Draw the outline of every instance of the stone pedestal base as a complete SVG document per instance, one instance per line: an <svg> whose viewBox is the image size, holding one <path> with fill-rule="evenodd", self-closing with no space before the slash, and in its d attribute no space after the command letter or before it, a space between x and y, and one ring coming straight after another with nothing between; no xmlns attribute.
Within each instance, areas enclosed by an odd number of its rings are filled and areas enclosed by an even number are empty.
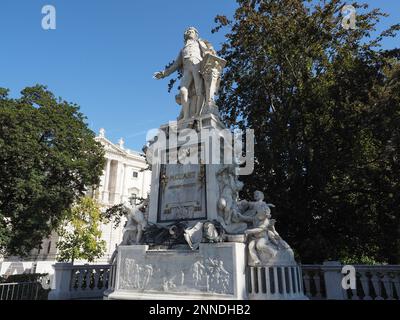
<svg viewBox="0 0 400 320"><path fill-rule="evenodd" d="M166 250L150 251L147 246L119 246L117 263L113 272L115 278L112 284L113 291L105 294L105 299L175 299L179 300L190 299L209 299L213 300L226 299L247 299L245 275L245 245L241 243L227 243L205 244L201 243L198 251Z"/></svg>

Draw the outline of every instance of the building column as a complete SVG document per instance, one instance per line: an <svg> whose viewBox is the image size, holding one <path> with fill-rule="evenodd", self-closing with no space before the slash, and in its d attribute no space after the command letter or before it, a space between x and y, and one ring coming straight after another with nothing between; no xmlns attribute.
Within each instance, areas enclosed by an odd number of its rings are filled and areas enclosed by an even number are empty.
<svg viewBox="0 0 400 320"><path fill-rule="evenodd" d="M121 184L120 201L122 203L124 203L125 199L125 188L126 172L126 165L124 162L122 170L122 173L123 171Z"/></svg>
<svg viewBox="0 0 400 320"><path fill-rule="evenodd" d="M117 162L117 167L115 181L115 191L113 196L113 200L114 204L118 203L120 199L121 195L122 181L121 181L123 178L123 172L122 172L124 168L123 163L120 161Z"/></svg>
<svg viewBox="0 0 400 320"><path fill-rule="evenodd" d="M107 161L105 173L105 182L103 188L102 199L104 203L108 203L109 199L109 182L111 171L111 159L107 159Z"/></svg>

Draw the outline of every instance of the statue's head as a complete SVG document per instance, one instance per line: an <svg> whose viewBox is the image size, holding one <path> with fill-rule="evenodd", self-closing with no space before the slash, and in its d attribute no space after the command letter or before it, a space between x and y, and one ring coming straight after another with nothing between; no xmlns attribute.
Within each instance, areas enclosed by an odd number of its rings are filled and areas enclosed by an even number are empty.
<svg viewBox="0 0 400 320"><path fill-rule="evenodd" d="M187 41L188 39L197 40L199 37L199 33L197 29L193 27L190 27L186 29L184 33L184 40Z"/></svg>
<svg viewBox="0 0 400 320"><path fill-rule="evenodd" d="M214 224L210 222L205 222L203 226L203 230L206 238L210 240L215 240L215 237L217 237L218 233L216 228Z"/></svg>
<svg viewBox="0 0 400 320"><path fill-rule="evenodd" d="M264 200L264 196L263 192L257 190L257 191L254 192L254 198L256 201L260 201Z"/></svg>

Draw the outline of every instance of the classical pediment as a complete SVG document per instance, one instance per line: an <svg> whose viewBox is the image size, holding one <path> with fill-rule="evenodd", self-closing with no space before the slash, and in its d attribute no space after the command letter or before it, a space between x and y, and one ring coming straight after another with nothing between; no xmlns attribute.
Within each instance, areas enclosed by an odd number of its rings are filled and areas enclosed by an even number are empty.
<svg viewBox="0 0 400 320"><path fill-rule="evenodd" d="M100 142L104 147L105 151L111 153L122 156L127 156L130 154L123 149L117 145L113 144L112 142L107 139L103 137L96 137L96 140Z"/></svg>
<svg viewBox="0 0 400 320"><path fill-rule="evenodd" d="M101 136L97 136L95 139L99 142L104 146L104 150L110 155L114 155L116 157L121 157L131 159L137 161L144 162L144 156L138 153L133 153L120 147L119 145L113 143L109 140L106 138Z"/></svg>

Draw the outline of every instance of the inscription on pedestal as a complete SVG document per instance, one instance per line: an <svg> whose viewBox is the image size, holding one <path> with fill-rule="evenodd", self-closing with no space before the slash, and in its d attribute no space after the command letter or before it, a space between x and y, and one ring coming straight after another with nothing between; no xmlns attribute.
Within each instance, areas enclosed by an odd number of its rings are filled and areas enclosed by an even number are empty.
<svg viewBox="0 0 400 320"><path fill-rule="evenodd" d="M184 165L178 164L166 164L161 166L160 175L158 213L157 222L173 222L191 220L198 220L207 219L205 165L189 164Z"/></svg>

